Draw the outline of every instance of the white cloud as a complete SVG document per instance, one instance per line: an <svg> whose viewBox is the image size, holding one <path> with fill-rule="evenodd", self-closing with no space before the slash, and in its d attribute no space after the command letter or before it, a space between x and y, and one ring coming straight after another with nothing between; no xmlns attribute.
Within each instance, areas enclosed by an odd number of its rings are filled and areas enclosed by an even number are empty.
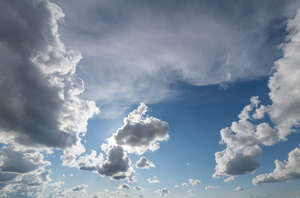
<svg viewBox="0 0 300 198"><path fill-rule="evenodd" d="M158 183L161 181L156 177L158 176L153 176L152 178L148 178L147 181L150 183Z"/></svg>
<svg viewBox="0 0 300 198"><path fill-rule="evenodd" d="M189 185L189 184L185 182L181 184L183 188L184 187L188 187Z"/></svg>
<svg viewBox="0 0 300 198"><path fill-rule="evenodd" d="M201 183L199 179L195 179L189 178L189 181L190 185L195 186L196 185L200 185L200 183Z"/></svg>
<svg viewBox="0 0 300 198"><path fill-rule="evenodd" d="M240 187L242 186L237 186L235 189L235 191L240 192L240 191L244 191L244 188Z"/></svg>
<svg viewBox="0 0 300 198"><path fill-rule="evenodd" d="M142 102L138 107L138 108L129 113L127 117L123 120L124 123L122 127L118 129L112 137L107 140L108 145L118 145L123 147L126 152L139 154L140 155L148 150L153 151L157 150L161 141L165 141L169 139L168 128L168 123L160 120L154 117L148 116L146 114L149 108ZM105 148L107 145L105 144L101 147Z"/></svg>
<svg viewBox="0 0 300 198"><path fill-rule="evenodd" d="M150 160L143 156L136 162L136 168L140 168L144 169L155 168L155 167L154 163L150 161Z"/></svg>
<svg viewBox="0 0 300 198"><path fill-rule="evenodd" d="M218 187L214 186L212 186L208 185L210 186L205 186L205 190L207 191L216 189Z"/></svg>
<svg viewBox="0 0 300 198"><path fill-rule="evenodd" d="M275 161L275 168L271 173L263 174L257 176L252 180L253 184L270 183L280 182L298 179L300 179L300 147L298 147L291 151L288 155L288 160L283 162L282 162L278 160Z"/></svg>

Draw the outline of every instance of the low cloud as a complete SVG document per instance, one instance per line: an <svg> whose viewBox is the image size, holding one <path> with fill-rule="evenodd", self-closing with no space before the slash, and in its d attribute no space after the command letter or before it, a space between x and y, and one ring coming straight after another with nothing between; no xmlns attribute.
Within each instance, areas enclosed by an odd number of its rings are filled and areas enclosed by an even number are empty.
<svg viewBox="0 0 300 198"><path fill-rule="evenodd" d="M278 160L275 161L275 168L271 173L263 174L257 176L252 180L253 184L272 183L288 181L298 179L300 179L300 147L298 147L291 151L288 155L288 160L283 162Z"/></svg>
<svg viewBox="0 0 300 198"><path fill-rule="evenodd" d="M112 137L107 140L109 145L115 145L122 146L126 152L131 153L135 153L140 155L149 150L154 151L158 149L161 141L165 141L169 139L168 128L168 123L160 120L154 117L146 116L147 110L148 112L148 108L143 102L138 107L138 108L129 113L127 117L123 121L124 123L122 127L118 129ZM106 147L105 143L103 146Z"/></svg>
<svg viewBox="0 0 300 198"><path fill-rule="evenodd" d="M143 157L140 158L136 163L136 168L147 169L151 168L155 168L155 167L154 163L150 161L150 160L143 156Z"/></svg>
<svg viewBox="0 0 300 198"><path fill-rule="evenodd" d="M155 192L159 194L160 196L164 196L170 194L170 192L171 191L167 190L167 188L162 188L155 191Z"/></svg>

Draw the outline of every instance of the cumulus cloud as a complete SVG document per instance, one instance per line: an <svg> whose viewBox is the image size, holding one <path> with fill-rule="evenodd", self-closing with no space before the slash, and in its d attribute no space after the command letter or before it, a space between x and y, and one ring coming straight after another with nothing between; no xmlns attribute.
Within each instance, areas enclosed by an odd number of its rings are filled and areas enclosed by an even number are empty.
<svg viewBox="0 0 300 198"><path fill-rule="evenodd" d="M167 190L167 188L162 188L155 191L155 192L159 194L160 196L164 196L170 194L170 192L171 191Z"/></svg>
<svg viewBox="0 0 300 198"><path fill-rule="evenodd" d="M148 183L158 183L161 181L156 177L158 176L152 176L154 177L150 178L147 179Z"/></svg>
<svg viewBox="0 0 300 198"><path fill-rule="evenodd" d="M117 188L120 190L129 190L130 188L128 184L122 184Z"/></svg>
<svg viewBox="0 0 300 198"><path fill-rule="evenodd" d="M185 182L181 184L183 188L184 187L188 187L189 185L189 184Z"/></svg>
<svg viewBox="0 0 300 198"><path fill-rule="evenodd" d="M209 190L213 190L217 188L216 186L212 186L208 185L210 186L205 186L205 190L208 191Z"/></svg>
<svg viewBox="0 0 300 198"><path fill-rule="evenodd" d="M160 141L165 141L169 139L168 128L168 123L160 120L154 117L146 116L147 110L148 112L148 107L142 102L136 109L129 113L127 117L123 121L124 123L122 127L118 129L112 137L107 140L109 145L115 145L122 146L126 152L139 154L140 155L148 150L153 151L158 150ZM108 144L104 144L103 147L105 148Z"/></svg>
<svg viewBox="0 0 300 198"><path fill-rule="evenodd" d="M252 180L253 184L270 183L280 182L298 179L300 179L300 147L297 147L288 154L288 160L283 162L278 160L275 161L275 168L271 173L263 174L257 176Z"/></svg>
<svg viewBox="0 0 300 198"><path fill-rule="evenodd" d="M39 152L32 150L19 150L13 147L3 146L0 151L0 195L3 197L18 197L22 194L32 194L36 195L40 193L43 187L48 184L51 180L50 175L51 171L46 168L52 164L48 161L44 160L44 156Z"/></svg>
<svg viewBox="0 0 300 198"><path fill-rule="evenodd" d="M134 173L134 171L132 167L131 162L123 148L119 146L113 146L106 149L107 157L103 164L102 163L98 169L99 174L104 176L108 176L112 178L117 180L121 179L130 178Z"/></svg>
<svg viewBox="0 0 300 198"><path fill-rule="evenodd" d="M136 163L136 168L147 169L151 168L155 168L155 166L153 162L152 162L148 159L146 157L142 156Z"/></svg>
<svg viewBox="0 0 300 198"><path fill-rule="evenodd" d="M297 131L300 123L300 112L298 106L300 106L300 89L298 85L300 81L299 73L300 71L299 67L300 61L298 54L299 48L300 28L299 24L300 18L300 10L295 17L288 22L287 29L290 33L282 47L284 56L275 62L274 73L270 78L268 84L270 90L269 95L271 101L270 105L259 105L259 101L253 97L251 99L251 104L245 107L239 116L240 120L237 122L233 122L231 128L226 128L221 130L222 143L226 144L226 149L215 154L217 165L214 177L223 176L233 176L252 172L256 170L259 165L255 159L261 155L261 149L259 145L269 146L273 145L279 141L286 141L288 135ZM253 180L254 183L263 183L265 179L269 176L271 182L273 177L271 172L271 174L260 175ZM255 123L253 122L263 118L266 115L270 116L273 127L266 123ZM276 161L276 170L280 170L280 161Z"/></svg>
<svg viewBox="0 0 300 198"><path fill-rule="evenodd" d="M64 16L62 10L55 4L48 1L38 1L34 0L26 1L5 1L0 2L1 11L0 14L2 28L3 30L0 36L0 45L1 57L0 70L2 75L0 85L0 91L1 95L0 104L0 133L2 134L0 140L3 143L16 143L22 145L34 147L66 148L71 146L80 141L79 133L85 133L88 118L99 112L94 102L80 99L79 96L84 90L82 80L76 77L75 73L77 64L81 58L80 54L66 49L60 38L58 31L58 23Z"/></svg>
<svg viewBox="0 0 300 198"><path fill-rule="evenodd" d="M140 186L136 186L135 185L134 190L138 191L142 191L144 189Z"/></svg>
<svg viewBox="0 0 300 198"><path fill-rule="evenodd" d="M87 187L87 185L85 184L81 184L79 185L78 185L72 188L71 190L74 192L85 192Z"/></svg>
<svg viewBox="0 0 300 198"><path fill-rule="evenodd" d="M244 107L242 111L239 115L239 121L233 122L230 128L229 127L225 128L220 131L221 137L221 144L226 144L226 149L222 151L215 153L215 157L217 164L215 168L215 173L212 177L217 177L226 176L230 177L253 172L259 167L259 163L255 160L260 156L262 151L259 145L262 144L267 145L271 145L277 142L278 136L276 132L268 124L264 122L257 125L254 122L253 114L255 113L255 109L259 108L260 102L257 96L250 99L250 104Z"/></svg>
<svg viewBox="0 0 300 198"><path fill-rule="evenodd" d="M240 186L237 186L235 189L235 191L239 192L244 190L245 189Z"/></svg>
<svg viewBox="0 0 300 198"><path fill-rule="evenodd" d="M189 178L189 180L188 180L191 186L200 185L200 183L201 183L199 179L195 179Z"/></svg>

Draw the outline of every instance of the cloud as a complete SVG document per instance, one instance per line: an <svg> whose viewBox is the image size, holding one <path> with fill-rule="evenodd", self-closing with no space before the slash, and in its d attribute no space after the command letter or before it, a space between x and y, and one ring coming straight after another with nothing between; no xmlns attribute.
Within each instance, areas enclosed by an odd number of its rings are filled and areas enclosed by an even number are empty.
<svg viewBox="0 0 300 198"><path fill-rule="evenodd" d="M263 174L257 176L252 180L253 184L272 183L287 181L291 180L300 179L300 147L297 147L288 154L288 160L283 162L282 162L278 160L275 161L275 168L271 173Z"/></svg>
<svg viewBox="0 0 300 198"><path fill-rule="evenodd" d="M107 148L106 152L107 156L106 160L104 162L98 169L99 174L104 176L108 176L112 178L117 180L122 179L129 178L134 174L134 170L131 166L131 162L123 148L119 146L114 146Z"/></svg>
<svg viewBox="0 0 300 198"><path fill-rule="evenodd" d="M146 116L147 110L148 112L148 107L142 102L138 107L138 108L129 113L127 117L123 121L124 123L122 127L118 129L112 137L107 140L109 145L115 145L122 146L126 152L139 154L140 155L148 150L153 151L158 150L160 141L165 141L169 139L168 128L168 123L160 120L154 117ZM105 143L103 147L107 146Z"/></svg>
<svg viewBox="0 0 300 198"><path fill-rule="evenodd" d="M235 191L240 192L240 191L244 191L244 188L240 187L242 186L237 186L235 189Z"/></svg>
<svg viewBox="0 0 300 198"><path fill-rule="evenodd" d="M164 196L170 194L170 192L171 191L167 190L167 188L162 188L155 191L155 192L159 194L160 196Z"/></svg>
<svg viewBox="0 0 300 198"><path fill-rule="evenodd" d="M31 194L35 195L39 194L42 190L51 180L50 175L52 171L46 168L46 167L50 166L51 162L44 160L43 154L39 152L32 150L19 150L11 146L3 146L0 151L0 193L1 197L20 197L22 193L24 195Z"/></svg>
<svg viewBox="0 0 300 198"><path fill-rule="evenodd" d="M199 179L195 179L189 178L189 182L191 186L200 185L200 183L201 183Z"/></svg>
<svg viewBox="0 0 300 198"><path fill-rule="evenodd" d="M300 47L299 41L300 37L300 12L299 9L297 15L292 19L291 19L287 25L287 30L291 33L287 37L287 42L283 44L283 57L275 62L274 70L275 70L274 74L270 77L268 85L270 90L269 94L272 104L268 108L268 112L270 116L272 121L276 126L278 130L279 136L281 140L286 140L288 135L292 133L297 131L297 127L300 123L300 112L299 108L300 102L300 86L299 88L300 79L299 75L300 69L299 67L300 61L298 54Z"/></svg>
<svg viewBox="0 0 300 198"><path fill-rule="evenodd" d="M183 188L184 187L188 187L189 185L189 184L185 182L181 184Z"/></svg>
<svg viewBox="0 0 300 198"><path fill-rule="evenodd" d="M120 190L129 190L130 188L128 184L122 184L117 188Z"/></svg>
<svg viewBox="0 0 300 198"><path fill-rule="evenodd" d="M87 88L86 97L97 101L103 105L102 112L110 111L111 103L125 106L143 101L149 104L161 101L178 94L172 85L179 81L194 85L222 84L235 81L255 78L268 75L273 61L280 56L280 51L277 47L283 36L279 35L269 37L270 33L281 31L284 27L283 21L286 17L294 14L297 6L289 1L275 1L267 0L263 2L252 2L246 5L232 0L221 3L213 1L198 2L194 1L190 2L178 1L172 6L166 2L159 3L155 2L141 1L132 3L118 2L124 9L119 9L115 2L109 1L99 2L94 0L90 0L85 3L77 0L73 3L61 2L61 5L69 16L66 20L68 26L64 28L63 37L70 46L81 50L85 57L82 62L86 69L79 74L87 81ZM94 28L85 29L87 25ZM269 9L270 5L274 9Z"/></svg>
<svg viewBox="0 0 300 198"><path fill-rule="evenodd" d="M150 178L147 179L148 183L158 183L161 181L156 177L158 176L152 176L154 177Z"/></svg>
<svg viewBox="0 0 300 198"><path fill-rule="evenodd" d="M218 187L214 186L205 186L205 190L207 191L216 189Z"/></svg>
<svg viewBox="0 0 300 198"><path fill-rule="evenodd" d="M71 190L74 192L85 192L87 187L87 185L85 184L81 184L79 185L78 185L72 188Z"/></svg>
<svg viewBox="0 0 300 198"><path fill-rule="evenodd" d="M286 43L282 44L283 53L283 57L275 62L274 73L269 79L268 85L270 90L269 95L271 101L270 105L259 105L259 101L253 97L251 99L251 104L245 107L239 116L240 120L237 122L233 122L231 128L226 128L221 130L222 143L226 144L226 149L215 154L217 165L214 177L225 176L232 176L249 173L255 171L259 165L255 159L261 155L261 149L259 145L270 146L280 141L286 141L288 135L297 131L299 127L300 121L299 117L300 113L298 106L300 105L300 89L298 85L300 82L300 78L298 74L300 70L298 66L300 62L299 56L297 54L299 48L300 28L299 24L300 18L300 10L297 15L288 22L287 29L290 33L286 40ZM262 182L269 176L270 182L273 178L272 174L261 175L253 180L254 184ZM267 122L259 123L256 121L261 119L267 114L271 119L273 128ZM281 164L277 160L275 170L280 169Z"/></svg>
<svg viewBox="0 0 300 198"><path fill-rule="evenodd" d="M256 170L260 166L256 160L257 157L261 156L261 149L259 144L265 144L276 143L275 140L277 140L277 135L270 126L266 123L262 123L256 126L254 122L253 113L254 115L255 109L259 109L260 102L257 96L250 99L250 104L244 107L242 111L239 115L239 121L233 122L230 128L229 127L225 128L220 131L221 137L221 144L226 144L226 149L222 151L215 153L215 157L217 164L215 168L215 173L212 177L230 176L228 177L244 174L250 173Z"/></svg>
<svg viewBox="0 0 300 198"><path fill-rule="evenodd" d="M55 4L48 1L38 1L34 0L26 1L1 1L0 23L3 30L0 36L0 44L1 58L0 69L2 76L0 84L0 130L1 136L0 141L5 144L12 143L33 147L65 148L70 147L80 140L79 133L86 133L87 120L99 111L94 102L80 99L79 96L84 90L82 80L75 76L76 65L82 57L79 53L66 49L60 38L58 31L58 22L65 16L61 9Z"/></svg>
<svg viewBox="0 0 300 198"><path fill-rule="evenodd" d="M142 191L144 189L140 186L136 186L135 185L134 190L138 191Z"/></svg>
<svg viewBox="0 0 300 198"><path fill-rule="evenodd" d="M155 167L154 163L147 159L146 157L142 156L136 163L136 168L140 168L144 169L155 168Z"/></svg>

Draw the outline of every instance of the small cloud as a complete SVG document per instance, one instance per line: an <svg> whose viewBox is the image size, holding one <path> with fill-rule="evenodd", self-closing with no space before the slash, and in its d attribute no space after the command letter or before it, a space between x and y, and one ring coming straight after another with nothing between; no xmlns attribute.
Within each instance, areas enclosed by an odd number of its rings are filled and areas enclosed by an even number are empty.
<svg viewBox="0 0 300 198"><path fill-rule="evenodd" d="M153 176L152 178L148 178L147 181L150 183L158 183L161 181L156 177L158 176Z"/></svg>
<svg viewBox="0 0 300 198"><path fill-rule="evenodd" d="M237 186L235 189L235 191L240 192L240 191L244 191L244 188L240 186Z"/></svg>

